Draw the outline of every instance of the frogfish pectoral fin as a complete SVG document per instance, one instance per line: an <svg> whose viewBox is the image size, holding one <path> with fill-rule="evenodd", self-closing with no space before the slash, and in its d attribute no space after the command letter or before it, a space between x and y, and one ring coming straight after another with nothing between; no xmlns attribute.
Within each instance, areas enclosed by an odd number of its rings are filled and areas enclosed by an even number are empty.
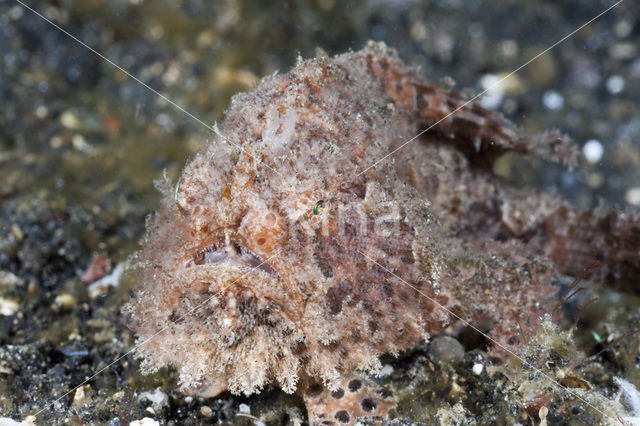
<svg viewBox="0 0 640 426"><path fill-rule="evenodd" d="M359 374L350 374L339 378L339 387L332 391L327 387L317 382L305 385L302 389L302 394L307 410L310 425L353 425L358 419L367 418L380 422L393 419L395 414L396 401L392 392Z"/></svg>

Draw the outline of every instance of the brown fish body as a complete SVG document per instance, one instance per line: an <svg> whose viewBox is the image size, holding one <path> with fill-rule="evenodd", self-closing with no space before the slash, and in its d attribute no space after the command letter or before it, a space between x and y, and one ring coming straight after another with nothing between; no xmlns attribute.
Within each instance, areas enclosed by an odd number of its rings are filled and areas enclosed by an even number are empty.
<svg viewBox="0 0 640 426"><path fill-rule="evenodd" d="M490 317L497 323L492 334L501 342L517 323L541 312L540 299L552 295L551 278L558 270L545 257L544 236L554 236L553 212L567 205L555 196L523 195L494 180L487 166L500 154L509 150L570 162L574 154L570 145L554 133L527 139L501 117L464 101L459 95L422 80L382 44L371 44L359 52L301 62L290 73L266 78L254 90L235 96L217 137L184 169L177 192L166 188L161 208L148 220L148 232L140 258L141 291L128 307L138 339L145 342L139 349L146 371L173 364L184 390L213 389L251 394L272 383L289 392L318 382L335 392L353 371L378 372L381 355L409 350L443 329L452 320L442 306L469 320ZM443 119L432 131L400 150L395 156L383 158L418 133L421 127ZM382 399L360 408L374 407L372 414L387 415ZM321 199L325 209L314 215L314 205ZM146 340L168 325L160 337Z"/></svg>

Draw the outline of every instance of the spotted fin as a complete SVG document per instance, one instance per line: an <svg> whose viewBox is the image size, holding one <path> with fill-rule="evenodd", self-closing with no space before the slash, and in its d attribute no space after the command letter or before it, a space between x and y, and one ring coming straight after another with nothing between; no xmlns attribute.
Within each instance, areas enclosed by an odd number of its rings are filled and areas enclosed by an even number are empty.
<svg viewBox="0 0 640 426"><path fill-rule="evenodd" d="M352 425L359 419L366 417L378 422L395 418L395 411L396 401L391 391L382 387L361 375L351 374L340 378L339 387L333 391L319 383L312 383L305 388L302 393L307 409L310 425L331 425L335 426L344 425Z"/></svg>

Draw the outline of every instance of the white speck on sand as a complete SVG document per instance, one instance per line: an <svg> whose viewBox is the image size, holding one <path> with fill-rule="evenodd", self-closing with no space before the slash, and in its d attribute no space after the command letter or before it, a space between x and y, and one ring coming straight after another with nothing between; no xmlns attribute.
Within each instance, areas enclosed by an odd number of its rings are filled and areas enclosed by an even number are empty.
<svg viewBox="0 0 640 426"><path fill-rule="evenodd" d="M584 156L589 163L594 164L601 160L604 152L604 149L600 141L594 139L590 139L585 143L583 147L582 152Z"/></svg>

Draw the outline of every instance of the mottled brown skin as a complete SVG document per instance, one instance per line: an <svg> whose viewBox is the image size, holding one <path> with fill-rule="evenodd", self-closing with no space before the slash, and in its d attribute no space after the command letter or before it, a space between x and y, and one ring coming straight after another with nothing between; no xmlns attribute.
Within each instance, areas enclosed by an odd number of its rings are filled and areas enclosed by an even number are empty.
<svg viewBox="0 0 640 426"><path fill-rule="evenodd" d="M325 393L336 391L356 371L377 373L383 353L397 354L410 350L454 321L437 303L471 321L493 320L492 336L506 345L519 324L528 324L549 307L539 303L553 295L553 275L578 270L594 257L605 262L605 274L629 275L638 272L640 237L629 236L622 252L607 237L638 225L635 218L611 217L607 227L580 228L580 214L593 221L602 216L596 212L577 213L558 196L515 191L490 175L490 164L503 152L513 151L571 163L576 155L572 146L555 132L527 138L502 117L471 104L436 125L431 131L370 169L365 169L410 138L464 103L462 96L426 82L383 45L372 43L359 52L301 62L288 74L266 78L254 90L235 96L220 130L227 140L217 136L183 171L177 192L167 186L161 208L148 220L148 232L140 258L141 291L127 308L140 343L145 371L172 364L178 370L184 391L221 390L250 394L271 383L291 392L304 389L312 423L324 420L340 423L344 417L329 400L310 397L308 391L321 382ZM392 405L380 400L371 414L386 418ZM323 199L325 210L316 216L312 210L316 202ZM347 424L362 414L351 410ZM160 337L145 341L166 326Z"/></svg>

